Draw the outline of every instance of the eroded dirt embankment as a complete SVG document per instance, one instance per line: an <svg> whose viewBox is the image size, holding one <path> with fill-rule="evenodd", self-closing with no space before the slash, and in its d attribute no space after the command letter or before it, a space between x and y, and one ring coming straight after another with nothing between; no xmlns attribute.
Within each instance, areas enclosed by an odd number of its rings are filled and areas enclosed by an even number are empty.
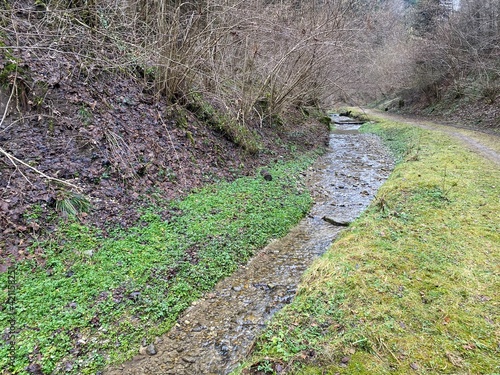
<svg viewBox="0 0 500 375"><path fill-rule="evenodd" d="M338 234L342 227L331 223L346 224L361 213L373 198L377 190L392 170L392 160L376 136L359 133L353 127L345 127L331 134L329 152L311 168L307 177L308 183L313 192L315 204L309 216L283 238L272 242L249 262L230 277L219 283L213 291L191 306L181 317L173 329L154 343L157 355L140 354L129 362L106 371L107 375L130 374L226 374L237 366L249 351L256 336L273 314L293 299L301 275L316 257L324 252Z"/></svg>

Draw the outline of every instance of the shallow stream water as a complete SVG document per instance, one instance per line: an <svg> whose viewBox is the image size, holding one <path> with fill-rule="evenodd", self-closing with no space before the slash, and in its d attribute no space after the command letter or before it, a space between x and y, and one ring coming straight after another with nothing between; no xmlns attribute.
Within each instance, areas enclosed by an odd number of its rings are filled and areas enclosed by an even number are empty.
<svg viewBox="0 0 500 375"><path fill-rule="evenodd" d="M106 371L107 375L130 374L167 374L178 375L227 374L237 366L248 354L256 337L274 313L292 301L302 274L315 258L324 253L342 229L341 224L346 225L360 214L368 205L393 168L393 161L376 136L357 132L360 125L338 125L331 135L329 151L307 173L307 183L313 194L314 205L309 215L284 237L272 242L232 275L217 284L214 290L195 303L184 313L170 332L155 341L156 355L138 355L131 361Z"/></svg>

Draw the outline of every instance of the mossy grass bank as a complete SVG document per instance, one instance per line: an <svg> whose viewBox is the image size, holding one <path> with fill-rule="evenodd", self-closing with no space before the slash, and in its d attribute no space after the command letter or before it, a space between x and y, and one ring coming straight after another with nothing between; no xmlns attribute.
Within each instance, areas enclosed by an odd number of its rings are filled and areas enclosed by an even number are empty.
<svg viewBox="0 0 500 375"><path fill-rule="evenodd" d="M369 208L306 273L294 302L276 315L257 343L253 356L240 373L263 374L496 374L500 373L499 269L500 229L500 172L497 166L473 153L438 131L427 131L397 123L380 120L364 127L364 131L378 133L394 152L399 163Z"/></svg>
<svg viewBox="0 0 500 375"><path fill-rule="evenodd" d="M6 301L9 293L15 295L15 310L4 308L0 309L0 331L3 335L0 344L0 367L16 374L38 373L51 374L59 373L94 374L107 363L119 362L136 354L140 345L151 343L154 337L167 331L174 323L179 314L205 291L210 290L219 279L229 274L272 239L282 236L307 213L312 202L309 194L301 183L301 174L318 155L311 153L292 162L280 163L266 170L273 178L270 182L257 173L255 177L243 177L231 183L218 183L194 192L182 200L173 202L159 202L154 206L147 207L136 226L128 230L118 228L110 229L106 236L98 230L76 221L67 221L60 224L49 240L42 241L33 246L28 260L16 265L14 285L6 273L0 275L0 301ZM30 219L37 220L35 211ZM10 336L12 327L15 334Z"/></svg>

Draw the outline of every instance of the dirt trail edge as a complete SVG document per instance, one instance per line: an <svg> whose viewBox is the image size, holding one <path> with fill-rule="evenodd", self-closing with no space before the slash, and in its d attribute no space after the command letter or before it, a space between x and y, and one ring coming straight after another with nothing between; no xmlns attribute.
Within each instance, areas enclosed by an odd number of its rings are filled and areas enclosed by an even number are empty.
<svg viewBox="0 0 500 375"><path fill-rule="evenodd" d="M273 314L293 299L302 274L317 256L324 253L342 229L365 209L393 168L393 161L377 137L369 134L359 134L355 128L338 129L330 136L330 151L309 170L308 184L312 191L315 203L308 217L302 220L288 235L271 243L232 275L219 283L212 292L207 294L188 309L169 332L154 343L157 354L148 356L146 348L130 362L107 370L106 375L130 374L173 374L177 375L226 374L235 368L251 350L255 338Z"/></svg>
<svg viewBox="0 0 500 375"><path fill-rule="evenodd" d="M427 130L438 131L442 132L455 138L462 142L466 147L500 166L500 136L493 134L488 134L471 129L465 129L460 127L456 127L426 120L413 118L370 109L363 109L363 112L370 115L386 118L386 119L419 127Z"/></svg>

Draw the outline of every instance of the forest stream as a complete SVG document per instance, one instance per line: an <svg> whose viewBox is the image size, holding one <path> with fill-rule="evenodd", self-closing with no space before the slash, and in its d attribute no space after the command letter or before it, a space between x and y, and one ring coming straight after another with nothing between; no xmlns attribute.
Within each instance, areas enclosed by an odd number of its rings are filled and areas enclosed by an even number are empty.
<svg viewBox="0 0 500 375"><path fill-rule="evenodd" d="M323 254L341 231L367 207L393 168L393 160L376 135L359 133L359 125L342 124L332 131L328 151L307 173L307 184L313 195L314 204L308 216L284 237L273 241L231 276L217 284L213 290L186 310L173 328L164 336L156 339L154 345L144 349L131 361L107 370L105 374L111 375L126 374L227 374L238 366L251 350L255 339L271 316L294 298L301 276L315 258Z"/></svg>

